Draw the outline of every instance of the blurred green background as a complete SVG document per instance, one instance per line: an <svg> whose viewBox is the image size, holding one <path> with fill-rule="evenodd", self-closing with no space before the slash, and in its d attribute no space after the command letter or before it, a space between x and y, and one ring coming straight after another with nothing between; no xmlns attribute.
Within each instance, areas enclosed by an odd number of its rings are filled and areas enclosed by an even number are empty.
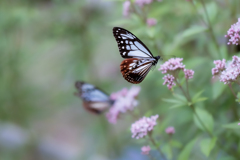
<svg viewBox="0 0 240 160"><path fill-rule="evenodd" d="M147 45L154 55L173 55L184 58L183 62L187 68L195 71L194 79L190 81L190 93L194 94L204 89L204 96L209 98L208 101L200 103L199 106L208 109L209 113L213 114L217 125L238 120L238 116L227 107L236 104L234 98L224 84L212 82L211 68L214 67L213 60L225 58L229 59L239 51L234 47L227 47L224 36L231 24L235 23L239 14L238 2L233 0L228 2L223 0L209 2L207 6L210 12L210 16L220 48L219 54L209 36L203 23L205 16L201 21L201 15L205 15L200 4L194 9L188 1L155 2L147 11L149 16L157 19L158 23L153 31L136 16L127 19L122 16L122 1L78 0L0 0L0 7L0 152L0 160L92 160L122 160L131 159L146 160L146 156L141 155L140 147L146 143L141 140L131 139L130 126L137 119L133 119L128 115L124 115L116 125L109 124L104 115L98 116L90 114L83 109L81 100L74 96L75 89L74 84L76 80L82 80L95 85L109 93L116 92L124 87L128 87L132 85L123 79L119 67L122 59L118 51L117 44L112 34L112 27L117 26L125 27L139 37ZM164 134L164 129L170 125L175 127L180 148L201 132L192 122L192 112L188 109L181 109L169 110L169 104L160 100L172 96L166 86L162 86L162 74L158 71L159 65L152 71L140 85L139 106L141 112L147 116L160 114L160 122L159 135ZM194 152L194 159L206 159L203 154ZM229 131L225 138L234 135L236 140L240 133ZM225 130L217 130L219 135L223 134ZM224 9L229 12L221 11ZM195 151L200 148L196 147Z"/></svg>

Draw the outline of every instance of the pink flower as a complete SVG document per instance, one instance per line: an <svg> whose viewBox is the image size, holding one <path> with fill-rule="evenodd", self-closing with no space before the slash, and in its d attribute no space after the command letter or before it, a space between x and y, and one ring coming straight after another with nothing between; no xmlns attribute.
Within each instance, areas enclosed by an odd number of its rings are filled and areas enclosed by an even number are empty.
<svg viewBox="0 0 240 160"><path fill-rule="evenodd" d="M167 85L168 89L171 90L173 86L177 85L174 83L174 78L175 80L174 76L167 74L169 75L166 75L162 78L165 80L163 84L164 85L168 84Z"/></svg>
<svg viewBox="0 0 240 160"><path fill-rule="evenodd" d="M165 132L170 135L174 134L175 132L175 128L171 126L167 128L166 128Z"/></svg>
<svg viewBox="0 0 240 160"><path fill-rule="evenodd" d="M185 78L188 79L189 79L193 78L194 72L193 70L184 69Z"/></svg>
<svg viewBox="0 0 240 160"><path fill-rule="evenodd" d="M240 125L240 123L237 124Z"/></svg>
<svg viewBox="0 0 240 160"><path fill-rule="evenodd" d="M233 44L234 44L238 45L239 43L239 38L240 34L239 36L240 28L240 18L238 18L238 22L230 26L232 27L227 31L227 35L224 36L229 38L229 40L228 45Z"/></svg>
<svg viewBox="0 0 240 160"><path fill-rule="evenodd" d="M118 99L119 97L126 96L128 92L128 89L127 88L123 88L123 89L117 92L112 93L110 96L111 99L114 100Z"/></svg>
<svg viewBox="0 0 240 160"><path fill-rule="evenodd" d="M123 16L128 17L130 12L131 2L127 0L127 2L126 0L123 4Z"/></svg>
<svg viewBox="0 0 240 160"><path fill-rule="evenodd" d="M226 60L224 58L221 62L221 60L215 60L213 63L215 64L215 68L212 69L212 73L213 77L216 75L217 75L226 68L225 67L226 63L225 65Z"/></svg>
<svg viewBox="0 0 240 160"><path fill-rule="evenodd" d="M143 7L144 5L152 3L153 0L135 0L135 2L139 7Z"/></svg>
<svg viewBox="0 0 240 160"><path fill-rule="evenodd" d="M156 119L160 116L156 115L154 116L149 117L151 118L145 117L144 117L140 119L131 125L132 138L136 138L137 139L142 138L147 135L148 132L152 131L154 127L157 123L156 124Z"/></svg>
<svg viewBox="0 0 240 160"><path fill-rule="evenodd" d="M225 62L227 60L223 59L222 61L218 60L213 62L216 64L216 67L212 69L213 76L219 74L220 80L222 82L224 82L224 84L228 84L237 80L238 77L239 79L240 71L240 57L234 56L233 55L233 60L229 62L226 65Z"/></svg>
<svg viewBox="0 0 240 160"><path fill-rule="evenodd" d="M173 71L179 70L183 70L185 67L182 62L183 58L172 58L170 59L163 64L161 65L160 66L159 70L162 71L163 74L167 73L171 73Z"/></svg>
<svg viewBox="0 0 240 160"><path fill-rule="evenodd" d="M157 24L157 20L154 18L148 18L147 20L147 24L149 27L154 26Z"/></svg>
<svg viewBox="0 0 240 160"><path fill-rule="evenodd" d="M150 146L143 146L141 149L143 155L148 155L151 149Z"/></svg>
<svg viewBox="0 0 240 160"><path fill-rule="evenodd" d="M138 102L136 99L139 93L141 88L136 86L132 86L130 90L128 90L125 88L118 92L114 93L111 94L111 99L115 100L114 104L113 105L106 114L106 116L109 122L115 124L117 121L121 113L124 113L128 111L132 111L138 104Z"/></svg>

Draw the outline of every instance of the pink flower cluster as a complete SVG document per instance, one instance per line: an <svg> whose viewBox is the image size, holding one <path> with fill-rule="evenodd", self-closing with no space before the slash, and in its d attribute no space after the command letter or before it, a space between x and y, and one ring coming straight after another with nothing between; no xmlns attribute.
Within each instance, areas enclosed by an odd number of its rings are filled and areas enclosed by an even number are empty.
<svg viewBox="0 0 240 160"><path fill-rule="evenodd" d="M175 132L175 128L171 126L167 128L166 128L165 132L170 135L174 134Z"/></svg>
<svg viewBox="0 0 240 160"><path fill-rule="evenodd" d="M156 119L160 116L156 115L154 116L149 117L151 118L145 117L144 117L140 119L131 125L132 138L136 138L137 139L142 138L147 135L148 132L153 130L153 127L157 124Z"/></svg>
<svg viewBox="0 0 240 160"><path fill-rule="evenodd" d="M238 22L232 25L231 26L229 30L227 31L227 35L224 36L229 38L229 40L228 45L233 44L234 44L238 45L239 43L240 37L239 32L240 34L240 18L238 18Z"/></svg>
<svg viewBox="0 0 240 160"><path fill-rule="evenodd" d="M173 82L176 80L176 77L172 76L177 74L174 73L181 70L184 72L185 76L186 79L190 79L193 78L194 72L195 71L191 70L185 69L185 65L182 63L183 58L171 58L163 64L159 66L161 67L159 69L163 74L170 73L166 75L162 78L165 80L163 84L164 85L168 84L167 85L168 89L171 90L173 86L177 85Z"/></svg>
<svg viewBox="0 0 240 160"><path fill-rule="evenodd" d="M152 3L153 0L135 0L135 2L139 7L143 7L145 5Z"/></svg>
<svg viewBox="0 0 240 160"><path fill-rule="evenodd" d="M116 100L115 101L113 105L106 114L106 116L109 122L114 124L116 123L118 118L119 118L120 113L125 113L125 112L133 110L138 104L138 102L136 99L139 93L141 88L136 86L134 86L130 88L132 89L127 90L126 88L125 88L118 92L114 93L111 94L110 97L112 100Z"/></svg>
<svg viewBox="0 0 240 160"><path fill-rule="evenodd" d="M182 62L183 58L172 58L170 59L163 64L161 65L160 66L159 70L162 71L163 74L168 73L172 73L172 71L181 70L185 68L185 64L184 66Z"/></svg>
<svg viewBox="0 0 240 160"><path fill-rule="evenodd" d="M171 90L173 86L177 85L174 83L174 78L175 80L174 76L168 74L164 76L163 79L165 80L163 84L164 85L168 84L167 85L168 89Z"/></svg>
<svg viewBox="0 0 240 160"><path fill-rule="evenodd" d="M147 21L147 25L150 27L155 26L157 24L157 20L154 18L148 18Z"/></svg>
<svg viewBox="0 0 240 160"><path fill-rule="evenodd" d="M215 60L213 63L215 64L215 68L212 69L212 73L213 77L215 75L217 75L225 69L226 63L225 64L226 60L224 58L221 62L221 60Z"/></svg>
<svg viewBox="0 0 240 160"><path fill-rule="evenodd" d="M185 78L188 79L189 79L193 78L194 72L193 70L184 69Z"/></svg>
<svg viewBox="0 0 240 160"><path fill-rule="evenodd" d="M143 146L141 149L143 155L148 155L151 149L150 146Z"/></svg>
<svg viewBox="0 0 240 160"><path fill-rule="evenodd" d="M127 2L126 0L123 4L123 15L126 17L128 17L130 12L131 2L127 0Z"/></svg>
<svg viewBox="0 0 240 160"><path fill-rule="evenodd" d="M237 80L238 77L239 79L240 73L240 57L235 56L231 57L233 58L232 61L226 64L226 60L225 59L221 60L223 61L219 60L214 61L215 66L216 64L215 68L212 69L212 74L214 78L215 75L219 75L221 83L222 82L224 82L224 84L228 84Z"/></svg>

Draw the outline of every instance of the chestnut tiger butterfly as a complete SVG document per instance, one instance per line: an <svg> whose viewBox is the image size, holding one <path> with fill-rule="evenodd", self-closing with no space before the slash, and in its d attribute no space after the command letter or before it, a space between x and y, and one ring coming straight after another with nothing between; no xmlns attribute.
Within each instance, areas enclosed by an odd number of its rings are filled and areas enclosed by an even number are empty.
<svg viewBox="0 0 240 160"><path fill-rule="evenodd" d="M114 102L114 101L110 99L109 95L104 92L93 85L91 84L80 81L75 82L75 86L78 91L75 95L82 99L84 108L92 113L99 114L111 107Z"/></svg>
<svg viewBox="0 0 240 160"><path fill-rule="evenodd" d="M122 61L120 65L120 69L123 76L128 82L136 84L141 83L144 79L150 70L152 66L155 66L160 58L160 56L158 56L154 57L150 51L142 41L129 31L125 29L118 27L114 27L113 30L113 34L117 42L120 54L125 60Z"/></svg>

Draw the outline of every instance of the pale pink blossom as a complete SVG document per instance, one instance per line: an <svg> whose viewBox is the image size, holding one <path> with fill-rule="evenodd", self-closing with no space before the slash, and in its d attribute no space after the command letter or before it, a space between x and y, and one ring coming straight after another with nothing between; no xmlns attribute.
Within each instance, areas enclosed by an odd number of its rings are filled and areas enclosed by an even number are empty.
<svg viewBox="0 0 240 160"><path fill-rule="evenodd" d="M240 74L240 58L236 56L231 57L233 58L232 61L231 61L226 64L225 61L227 60L223 59L222 61L218 60L213 62L216 64L216 67L212 69L213 76L218 74L221 82L225 83L223 84L228 84L235 81L239 78Z"/></svg>
<svg viewBox="0 0 240 160"><path fill-rule="evenodd" d="M148 18L147 20L147 24L149 27L154 26L157 24L157 20L154 18Z"/></svg>
<svg viewBox="0 0 240 160"><path fill-rule="evenodd" d="M123 4L123 16L128 17L130 13L131 2L127 0L127 2L126 0Z"/></svg>
<svg viewBox="0 0 240 160"><path fill-rule="evenodd" d="M162 71L163 74L167 73L171 73L173 71L179 70L183 70L185 67L182 62L183 58L172 58L170 59L163 64L161 65L160 66L159 70Z"/></svg>
<svg viewBox="0 0 240 160"><path fill-rule="evenodd" d="M163 84L164 85L168 84L167 85L168 89L171 90L173 86L177 85L174 83L174 78L175 80L174 76L167 74L169 75L166 75L162 78L165 80Z"/></svg>
<svg viewBox="0 0 240 160"><path fill-rule="evenodd" d="M143 146L141 149L143 155L148 155L151 149L150 146Z"/></svg>
<svg viewBox="0 0 240 160"><path fill-rule="evenodd" d="M135 0L135 2L139 7L143 7L145 5L152 3L153 0Z"/></svg>
<svg viewBox="0 0 240 160"><path fill-rule="evenodd" d="M215 68L212 69L212 73L213 77L216 75L217 75L222 71L226 68L225 67L226 63L225 64L226 60L224 58L221 62L221 60L214 60L213 64L214 63L215 64Z"/></svg>
<svg viewBox="0 0 240 160"><path fill-rule="evenodd" d="M193 70L184 69L185 78L188 79L189 79L193 78L194 72Z"/></svg>
<svg viewBox="0 0 240 160"><path fill-rule="evenodd" d="M238 22L232 25L231 26L229 30L227 31L227 35L224 36L229 38L229 40L228 45L233 44L234 44L238 45L239 43L240 38L238 37L240 37L239 32L240 34L240 18L238 18Z"/></svg>
<svg viewBox="0 0 240 160"><path fill-rule="evenodd" d="M118 99L120 97L126 96L128 92L128 89L127 88L123 88L123 89L117 92L112 93L110 96L111 99L114 100Z"/></svg>
<svg viewBox="0 0 240 160"><path fill-rule="evenodd" d="M125 88L118 92L111 94L111 99L115 100L114 104L113 105L106 114L106 116L109 122L115 124L119 118L120 114L122 113L126 113L127 111L131 111L138 105L138 101L136 99L139 93L141 88L137 86L133 86L128 90Z"/></svg>
<svg viewBox="0 0 240 160"><path fill-rule="evenodd" d="M132 138L136 138L137 139L142 138L147 135L148 132L152 131L154 127L157 123L156 121L159 116L157 115L153 116L149 117L151 118L145 117L143 117L131 125Z"/></svg>
<svg viewBox="0 0 240 160"><path fill-rule="evenodd" d="M174 134L175 132L175 128L171 126L167 128L166 128L165 132L170 135Z"/></svg>
<svg viewBox="0 0 240 160"><path fill-rule="evenodd" d="M237 124L240 125L240 123Z"/></svg>

